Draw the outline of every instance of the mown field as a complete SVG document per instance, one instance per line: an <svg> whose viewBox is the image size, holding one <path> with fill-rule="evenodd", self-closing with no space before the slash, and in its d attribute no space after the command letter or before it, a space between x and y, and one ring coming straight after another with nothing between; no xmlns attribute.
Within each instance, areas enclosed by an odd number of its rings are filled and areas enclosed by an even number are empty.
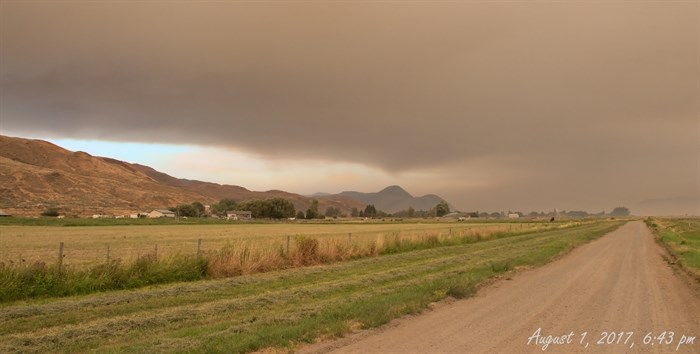
<svg viewBox="0 0 700 354"><path fill-rule="evenodd" d="M691 219L667 218L651 218L646 220L647 225L651 227L655 232L658 240L671 254L674 259L672 262L676 262L683 268L700 281L700 219L696 218Z"/></svg>
<svg viewBox="0 0 700 354"><path fill-rule="evenodd" d="M393 253L341 262L281 270L222 279L154 286L134 290L109 292L62 298L47 298L0 304L0 352L134 352L141 353L164 352L248 352L268 348L294 348L301 343L338 336L354 330L378 326L403 315L418 313L431 303L451 296L459 298L473 295L485 280L519 268L541 265L579 245L608 233L621 225L621 221L601 221L557 229L518 233L454 244L444 243L425 248L405 249Z"/></svg>

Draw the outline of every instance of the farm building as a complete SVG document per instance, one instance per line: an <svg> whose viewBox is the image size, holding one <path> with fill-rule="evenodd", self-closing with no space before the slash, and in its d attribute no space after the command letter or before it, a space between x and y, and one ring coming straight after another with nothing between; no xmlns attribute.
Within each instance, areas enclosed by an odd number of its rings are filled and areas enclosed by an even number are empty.
<svg viewBox="0 0 700 354"><path fill-rule="evenodd" d="M11 217L12 215L8 213L1 209L0 210L0 217Z"/></svg>
<svg viewBox="0 0 700 354"><path fill-rule="evenodd" d="M226 213L228 221L229 220L248 220L252 219L252 212L250 211L227 211Z"/></svg>
<svg viewBox="0 0 700 354"><path fill-rule="evenodd" d="M156 209L147 214L148 219L149 218L155 218L170 217L174 218L176 216L174 212L166 209Z"/></svg>
<svg viewBox="0 0 700 354"><path fill-rule="evenodd" d="M507 218L514 219L520 218L520 215L516 213L509 213Z"/></svg>

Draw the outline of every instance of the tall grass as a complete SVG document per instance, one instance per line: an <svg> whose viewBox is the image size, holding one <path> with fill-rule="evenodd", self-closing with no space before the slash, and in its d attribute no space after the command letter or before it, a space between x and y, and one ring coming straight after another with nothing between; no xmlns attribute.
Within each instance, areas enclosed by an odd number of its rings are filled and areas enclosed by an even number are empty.
<svg viewBox="0 0 700 354"><path fill-rule="evenodd" d="M155 284L202 279L209 274L209 265L206 260L187 256L175 256L164 259L157 259L152 255L146 255L129 264L122 264L118 259L86 269L76 269L38 262L29 265L17 266L0 266L0 301L10 301L20 299L40 297L56 297L90 293L116 289L124 289L135 288Z"/></svg>
<svg viewBox="0 0 700 354"><path fill-rule="evenodd" d="M332 238L322 239L306 236L297 236L288 248L282 244L277 245L248 243L242 241L230 243L218 250L202 252L198 255L179 254L158 258L155 253L142 255L128 263L115 259L88 267L77 267L39 262L29 264L17 263L9 264L0 263L0 302L42 297L58 297L121 289L129 289L158 284L205 279L230 277L290 268L324 264L359 258L406 252L437 247L465 244L541 231L539 228L527 229L513 229L495 228L491 230L462 230L452 233L428 232L421 234L396 232L389 234L379 234L375 240L364 239L352 242L348 239ZM509 265L492 265L494 271L506 271Z"/></svg>

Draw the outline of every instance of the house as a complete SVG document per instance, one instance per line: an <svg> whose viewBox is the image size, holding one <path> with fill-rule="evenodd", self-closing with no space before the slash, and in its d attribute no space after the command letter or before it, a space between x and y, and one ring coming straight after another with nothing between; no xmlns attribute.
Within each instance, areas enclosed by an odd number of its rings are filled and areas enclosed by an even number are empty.
<svg viewBox="0 0 700 354"><path fill-rule="evenodd" d="M0 217L10 217L13 215L6 213L8 212L3 211L5 210L0 209Z"/></svg>
<svg viewBox="0 0 700 354"><path fill-rule="evenodd" d="M508 218L512 219L516 219L520 217L521 216L517 213L509 213L508 216Z"/></svg>
<svg viewBox="0 0 700 354"><path fill-rule="evenodd" d="M252 218L252 212L250 211L227 211L226 213L228 221L229 220L251 220Z"/></svg>
<svg viewBox="0 0 700 354"><path fill-rule="evenodd" d="M157 218L170 217L172 218L176 217L175 212L165 209L155 209L146 215L149 218Z"/></svg>

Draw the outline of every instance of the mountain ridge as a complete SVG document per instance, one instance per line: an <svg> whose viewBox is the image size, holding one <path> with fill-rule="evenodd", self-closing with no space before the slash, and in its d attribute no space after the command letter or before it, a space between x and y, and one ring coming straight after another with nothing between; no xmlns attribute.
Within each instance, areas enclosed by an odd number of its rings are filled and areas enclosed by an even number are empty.
<svg viewBox="0 0 700 354"><path fill-rule="evenodd" d="M292 193L276 190L262 192L252 191L240 186L222 184L177 178L156 170L151 167L106 157L93 156L81 151L72 152L47 141L4 136L0 135L0 208L10 211L14 215L36 215L49 208L58 208L67 215L84 216L98 214L121 215L199 201L205 204L212 204L224 198L230 198L239 201L280 197L291 201L297 210L305 210L311 205L311 198ZM328 207L337 207L347 214L354 207L364 207L358 201L340 197L318 201L321 213Z"/></svg>
<svg viewBox="0 0 700 354"><path fill-rule="evenodd" d="M428 194L417 198L398 185L391 185L378 192L372 193L368 193L353 191L345 191L331 196L346 196L357 200L365 204L372 204L379 210L390 213L394 213L412 207L416 210L429 210L445 199L437 195L433 194Z"/></svg>
<svg viewBox="0 0 700 354"><path fill-rule="evenodd" d="M392 213L412 206L417 210L429 210L443 199L433 194L415 198L398 185L389 186L376 193L365 193L348 191L336 194L317 194L306 196L275 189L267 191L252 191L240 186L177 178L145 165L127 162L108 157L93 156L86 152L78 151L73 152L47 141L4 136L0 134L0 207L16 215L37 215L49 208L58 208L66 215L85 216L97 214L120 215L146 211L199 201L205 204L213 204L225 198L241 201L279 197L291 201L297 210L306 211L313 199L319 200L319 212L323 214L328 207L340 208L341 213L349 215L352 208L363 209L368 204L374 204L377 209Z"/></svg>

